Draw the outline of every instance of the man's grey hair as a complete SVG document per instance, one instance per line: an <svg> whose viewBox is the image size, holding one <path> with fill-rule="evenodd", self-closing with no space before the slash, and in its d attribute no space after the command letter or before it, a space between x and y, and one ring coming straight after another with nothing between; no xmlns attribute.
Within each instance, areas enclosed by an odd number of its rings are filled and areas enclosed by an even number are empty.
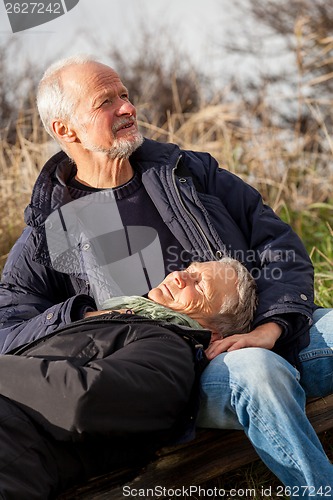
<svg viewBox="0 0 333 500"><path fill-rule="evenodd" d="M221 308L218 314L214 317L210 318L209 322L214 331L224 337L237 333L248 333L250 330L257 304L257 287L254 279L246 267L237 260L229 257L224 257L217 262L227 266L235 272L236 276L236 294L228 297L224 300Z"/></svg>
<svg viewBox="0 0 333 500"><path fill-rule="evenodd" d="M39 84L37 92L37 106L41 120L46 130L60 145L63 148L52 128L52 120L57 119L67 121L75 125L75 109L78 99L65 89L62 82L61 74L64 69L70 66L86 64L90 62L98 62L92 57L84 55L79 55L63 59L52 64L45 72Z"/></svg>

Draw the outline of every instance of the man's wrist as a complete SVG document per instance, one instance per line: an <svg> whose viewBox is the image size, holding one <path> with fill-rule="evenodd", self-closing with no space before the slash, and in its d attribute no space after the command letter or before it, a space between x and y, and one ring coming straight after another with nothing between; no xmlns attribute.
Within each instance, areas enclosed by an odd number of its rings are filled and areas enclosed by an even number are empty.
<svg viewBox="0 0 333 500"><path fill-rule="evenodd" d="M284 331L284 329L282 325L276 322L268 322L263 324L262 324L255 328L256 331L264 334L268 334L274 338L275 342L280 338Z"/></svg>

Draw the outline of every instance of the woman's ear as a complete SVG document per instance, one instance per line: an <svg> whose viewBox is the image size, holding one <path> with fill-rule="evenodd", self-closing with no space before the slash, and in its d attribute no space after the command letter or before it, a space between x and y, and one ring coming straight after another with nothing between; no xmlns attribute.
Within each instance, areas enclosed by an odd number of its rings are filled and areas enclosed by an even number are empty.
<svg viewBox="0 0 333 500"><path fill-rule="evenodd" d="M52 123L52 127L53 131L60 141L63 141L69 143L75 142L77 139L77 135L74 129L73 129L69 126L63 122L59 120L56 120Z"/></svg>

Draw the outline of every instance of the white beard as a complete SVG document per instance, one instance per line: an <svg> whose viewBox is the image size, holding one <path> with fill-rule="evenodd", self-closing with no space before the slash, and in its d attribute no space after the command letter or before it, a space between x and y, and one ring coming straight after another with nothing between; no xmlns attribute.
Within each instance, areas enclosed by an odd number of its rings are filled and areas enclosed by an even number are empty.
<svg viewBox="0 0 333 500"><path fill-rule="evenodd" d="M119 139L115 139L113 144L110 148L106 148L90 143L89 139L84 132L81 137L81 143L84 149L88 151L94 152L98 152L106 154L110 159L125 159L129 158L132 153L142 144L144 139L142 135L138 130L136 133L131 135L130 139L123 138Z"/></svg>

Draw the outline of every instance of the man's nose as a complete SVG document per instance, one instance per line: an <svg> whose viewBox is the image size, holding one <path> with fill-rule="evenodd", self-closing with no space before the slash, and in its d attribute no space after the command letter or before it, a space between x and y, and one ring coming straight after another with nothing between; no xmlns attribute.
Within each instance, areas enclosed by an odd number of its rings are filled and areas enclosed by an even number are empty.
<svg viewBox="0 0 333 500"><path fill-rule="evenodd" d="M125 101L121 99L120 98L119 108L118 106L117 114L120 116L125 114L128 115L132 116L136 116L136 109L134 105L129 101Z"/></svg>

